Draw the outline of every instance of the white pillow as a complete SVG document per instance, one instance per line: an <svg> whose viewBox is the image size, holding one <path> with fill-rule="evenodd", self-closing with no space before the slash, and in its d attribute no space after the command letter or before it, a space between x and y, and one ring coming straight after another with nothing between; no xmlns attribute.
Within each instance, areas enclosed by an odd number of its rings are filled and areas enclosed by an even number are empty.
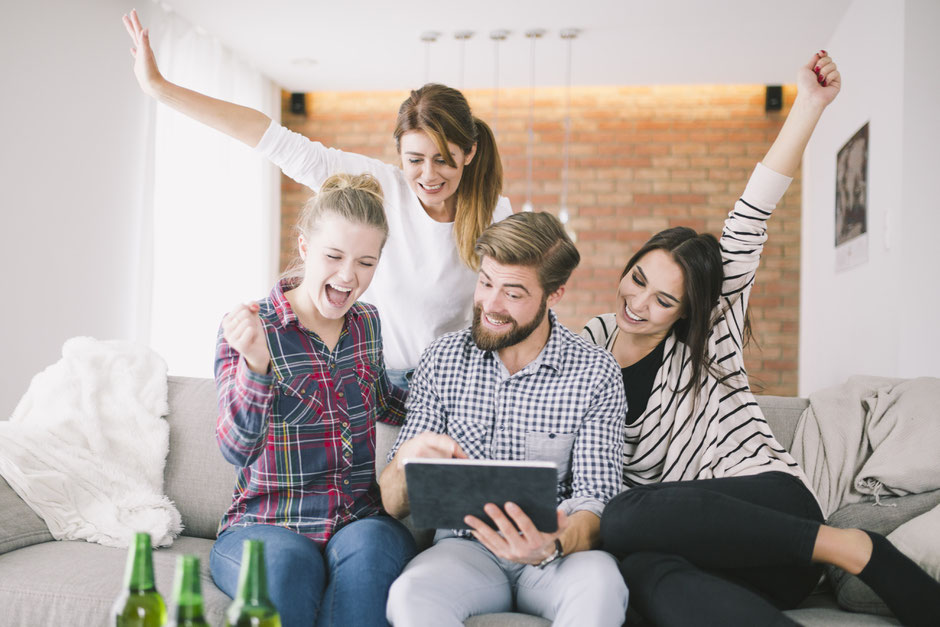
<svg viewBox="0 0 940 627"><path fill-rule="evenodd" d="M925 570L934 579L940 581L940 504L927 512L908 521L900 526L887 536L888 540Z"/></svg>

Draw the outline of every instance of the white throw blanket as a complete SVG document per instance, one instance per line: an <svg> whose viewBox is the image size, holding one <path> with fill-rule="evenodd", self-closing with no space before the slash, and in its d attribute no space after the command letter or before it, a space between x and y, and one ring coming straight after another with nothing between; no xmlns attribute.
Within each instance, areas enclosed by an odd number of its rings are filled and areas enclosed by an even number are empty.
<svg viewBox="0 0 940 627"><path fill-rule="evenodd" d="M169 443L169 425L161 417L168 413L166 363L148 348L126 342L79 337L68 340L63 346L62 359L35 376L9 421L0 421L0 473L32 509L45 520L53 537L62 540L85 540L115 547L126 547L134 531L149 531L155 545L169 545L182 529L179 512L163 492L163 471Z"/></svg>
<svg viewBox="0 0 940 627"><path fill-rule="evenodd" d="M841 385L810 394L810 404L801 417L796 430L791 453L809 477L827 517L843 505L878 498L883 495L903 495L940 489L940 378L899 379L856 375Z"/></svg>

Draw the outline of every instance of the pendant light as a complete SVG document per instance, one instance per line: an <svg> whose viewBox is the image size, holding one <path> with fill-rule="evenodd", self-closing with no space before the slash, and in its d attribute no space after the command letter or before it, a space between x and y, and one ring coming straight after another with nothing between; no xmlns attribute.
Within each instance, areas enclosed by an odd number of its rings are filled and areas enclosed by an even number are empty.
<svg viewBox="0 0 940 627"><path fill-rule="evenodd" d="M474 35L473 31L464 30L454 32L454 37L459 43L459 65L458 63L459 73L458 88L462 90L465 86L464 82L465 60L465 52L466 42Z"/></svg>
<svg viewBox="0 0 940 627"><path fill-rule="evenodd" d="M527 145L526 188L526 200L521 210L530 212L534 209L532 201L533 158L534 156L534 113L535 91L535 59L536 43L545 33L545 29L534 29L526 31L525 35L530 41L530 87L529 110L528 139Z"/></svg>
<svg viewBox="0 0 940 627"><path fill-rule="evenodd" d="M420 38L425 44L425 72L424 83L426 84L430 82L430 49L432 43L436 42L441 33L436 31L426 31L421 34Z"/></svg>
<svg viewBox="0 0 940 627"><path fill-rule="evenodd" d="M580 31L574 28L567 28L560 31L560 36L566 43L565 107L564 132L562 178L562 187L560 207L558 217L563 224L567 224L570 218L568 203L569 175L571 130L572 50L572 42L578 35Z"/></svg>
<svg viewBox="0 0 940 627"><path fill-rule="evenodd" d="M498 137L499 109L499 81L500 59L499 53L500 43L508 37L510 31L502 29L491 31L490 36L494 43L494 67L493 90L493 100L492 127L494 135Z"/></svg>

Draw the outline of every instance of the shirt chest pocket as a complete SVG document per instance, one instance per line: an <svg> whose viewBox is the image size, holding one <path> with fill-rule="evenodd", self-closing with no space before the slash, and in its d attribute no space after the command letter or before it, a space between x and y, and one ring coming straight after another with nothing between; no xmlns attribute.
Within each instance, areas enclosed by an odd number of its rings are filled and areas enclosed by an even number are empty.
<svg viewBox="0 0 940 627"><path fill-rule="evenodd" d="M576 434L572 433L542 432L528 431L526 435L525 444L526 461L546 461L555 463L558 468L558 479L561 484L570 475L572 452Z"/></svg>
<svg viewBox="0 0 940 627"><path fill-rule="evenodd" d="M274 419L290 426L298 426L322 424L322 416L324 404L324 392L321 382L312 374L290 376L277 381L278 394Z"/></svg>

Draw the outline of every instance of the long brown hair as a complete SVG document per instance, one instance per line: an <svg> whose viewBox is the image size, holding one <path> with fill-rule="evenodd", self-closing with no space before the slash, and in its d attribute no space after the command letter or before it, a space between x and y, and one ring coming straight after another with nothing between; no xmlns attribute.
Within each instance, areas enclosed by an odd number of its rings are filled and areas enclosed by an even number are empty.
<svg viewBox="0 0 940 627"><path fill-rule="evenodd" d="M706 233L700 234L688 227L675 227L658 232L632 256L621 275L621 281L641 258L649 252L658 249L668 252L682 270L685 296L682 305L683 317L675 322L672 329L677 339L685 344L689 349L692 370L689 382L681 391L691 389L697 393L703 383L702 378L705 372L710 372L720 378L725 373L720 373L716 364L707 364L707 342L714 324L715 308L719 303L724 276L723 265L719 243L713 235ZM749 316L745 314L743 337L745 345L751 339L751 329Z"/></svg>
<svg viewBox="0 0 940 627"><path fill-rule="evenodd" d="M465 153L469 153L476 143L476 153L470 164L465 167L456 192L456 214L454 224L454 232L458 253L462 261L472 269L477 269L478 258L474 250L475 241L491 223L495 207L502 189L502 166L492 130L485 122L472 115L468 102L460 91L443 85L430 83L412 92L400 107L394 135L399 153L401 136L412 130L423 130L436 145L443 160L453 168L456 164L447 146L448 142L455 144Z"/></svg>

